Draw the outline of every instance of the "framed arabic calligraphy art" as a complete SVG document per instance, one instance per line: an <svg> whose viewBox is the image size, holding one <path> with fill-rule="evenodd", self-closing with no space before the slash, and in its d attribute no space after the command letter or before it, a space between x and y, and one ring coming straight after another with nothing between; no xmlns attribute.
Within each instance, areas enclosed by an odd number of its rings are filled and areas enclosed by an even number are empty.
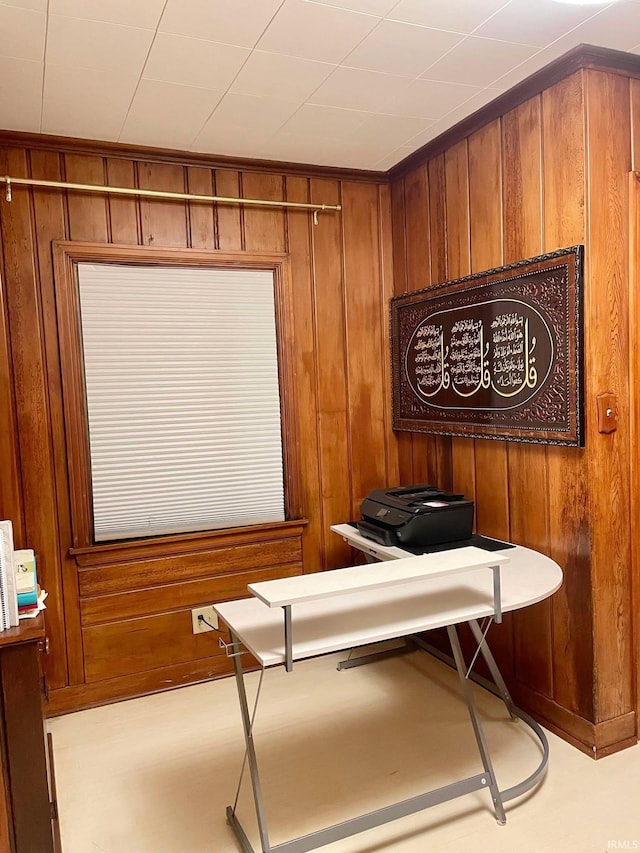
<svg viewBox="0 0 640 853"><path fill-rule="evenodd" d="M583 246L576 246L392 298L391 303L391 329L393 397L393 428L399 430L538 443L583 446L581 362L582 358L582 314Z"/></svg>

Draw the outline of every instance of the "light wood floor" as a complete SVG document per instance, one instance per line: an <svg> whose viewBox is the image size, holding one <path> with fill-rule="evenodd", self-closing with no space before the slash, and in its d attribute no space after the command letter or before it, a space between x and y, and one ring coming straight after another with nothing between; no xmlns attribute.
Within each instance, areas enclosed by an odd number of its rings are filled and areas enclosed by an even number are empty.
<svg viewBox="0 0 640 853"><path fill-rule="evenodd" d="M266 672L256 721L255 734L270 825L271 845L482 771L466 710L458 695L457 675L442 664L419 652L338 673L335 655L297 665L292 675L279 669ZM243 738L234 679L230 678L69 715L49 722L53 734L64 853L236 853L239 849L225 820L225 807L233 802L243 754ZM507 805L507 826L496 825L488 792L481 791L323 848L328 853L441 853L604 853L608 850L640 848L640 750L638 746L596 762L549 733L551 754L549 774L538 791ZM501 789L520 781L538 765L539 748L523 723L509 721L502 703L484 690L475 688ZM256 845L255 822L246 778L240 798L240 817ZM258 673L249 675L250 698L256 691Z"/></svg>

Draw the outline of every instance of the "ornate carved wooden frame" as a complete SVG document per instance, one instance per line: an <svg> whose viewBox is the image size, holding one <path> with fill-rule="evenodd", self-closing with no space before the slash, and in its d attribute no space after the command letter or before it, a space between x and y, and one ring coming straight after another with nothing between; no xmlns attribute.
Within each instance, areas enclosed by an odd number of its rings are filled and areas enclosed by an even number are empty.
<svg viewBox="0 0 640 853"><path fill-rule="evenodd" d="M170 266L188 266L271 270L274 275L279 379L281 391L281 415L285 480L285 513L288 520L299 519L301 514L301 491L299 475L297 416L294 376L293 339L293 312L289 255L160 248L64 241L53 243L56 303L63 389L63 398L69 474L73 549L110 547L103 543L94 546L91 489L91 473L81 334L76 266L78 262Z"/></svg>
<svg viewBox="0 0 640 853"><path fill-rule="evenodd" d="M582 384L582 314L583 246L575 246L393 298L391 302L393 429L526 442L583 446Z"/></svg>

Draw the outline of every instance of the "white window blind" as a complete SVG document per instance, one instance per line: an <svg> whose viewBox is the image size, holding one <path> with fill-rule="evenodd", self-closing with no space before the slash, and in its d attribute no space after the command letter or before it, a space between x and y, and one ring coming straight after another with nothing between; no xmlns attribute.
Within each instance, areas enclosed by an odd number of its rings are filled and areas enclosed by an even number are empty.
<svg viewBox="0 0 640 853"><path fill-rule="evenodd" d="M284 520L283 471L273 275L272 271L79 263L78 270L90 451L95 541L100 541Z"/></svg>

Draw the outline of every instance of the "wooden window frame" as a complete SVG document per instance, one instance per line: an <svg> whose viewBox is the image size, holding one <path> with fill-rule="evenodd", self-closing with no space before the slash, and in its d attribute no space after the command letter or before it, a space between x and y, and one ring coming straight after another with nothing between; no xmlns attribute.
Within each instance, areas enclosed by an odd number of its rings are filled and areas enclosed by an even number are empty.
<svg viewBox="0 0 640 853"><path fill-rule="evenodd" d="M84 377L84 362L80 316L79 284L75 266L80 263L102 263L146 266L208 267L214 269L266 270L273 273L284 480L285 518L299 526L301 515L301 492L293 343L293 311L290 262L288 254L233 252L210 250L175 249L68 241L57 241L52 244L62 382L64 420L70 497L72 554L76 549L96 551L118 547L127 542L94 543L92 491L88 417ZM207 530L199 533L178 533L160 537L166 542L177 543L183 539L214 539L228 535L230 531L257 531L283 527L283 521L266 524ZM146 537L134 540L138 548L153 547L158 537Z"/></svg>

